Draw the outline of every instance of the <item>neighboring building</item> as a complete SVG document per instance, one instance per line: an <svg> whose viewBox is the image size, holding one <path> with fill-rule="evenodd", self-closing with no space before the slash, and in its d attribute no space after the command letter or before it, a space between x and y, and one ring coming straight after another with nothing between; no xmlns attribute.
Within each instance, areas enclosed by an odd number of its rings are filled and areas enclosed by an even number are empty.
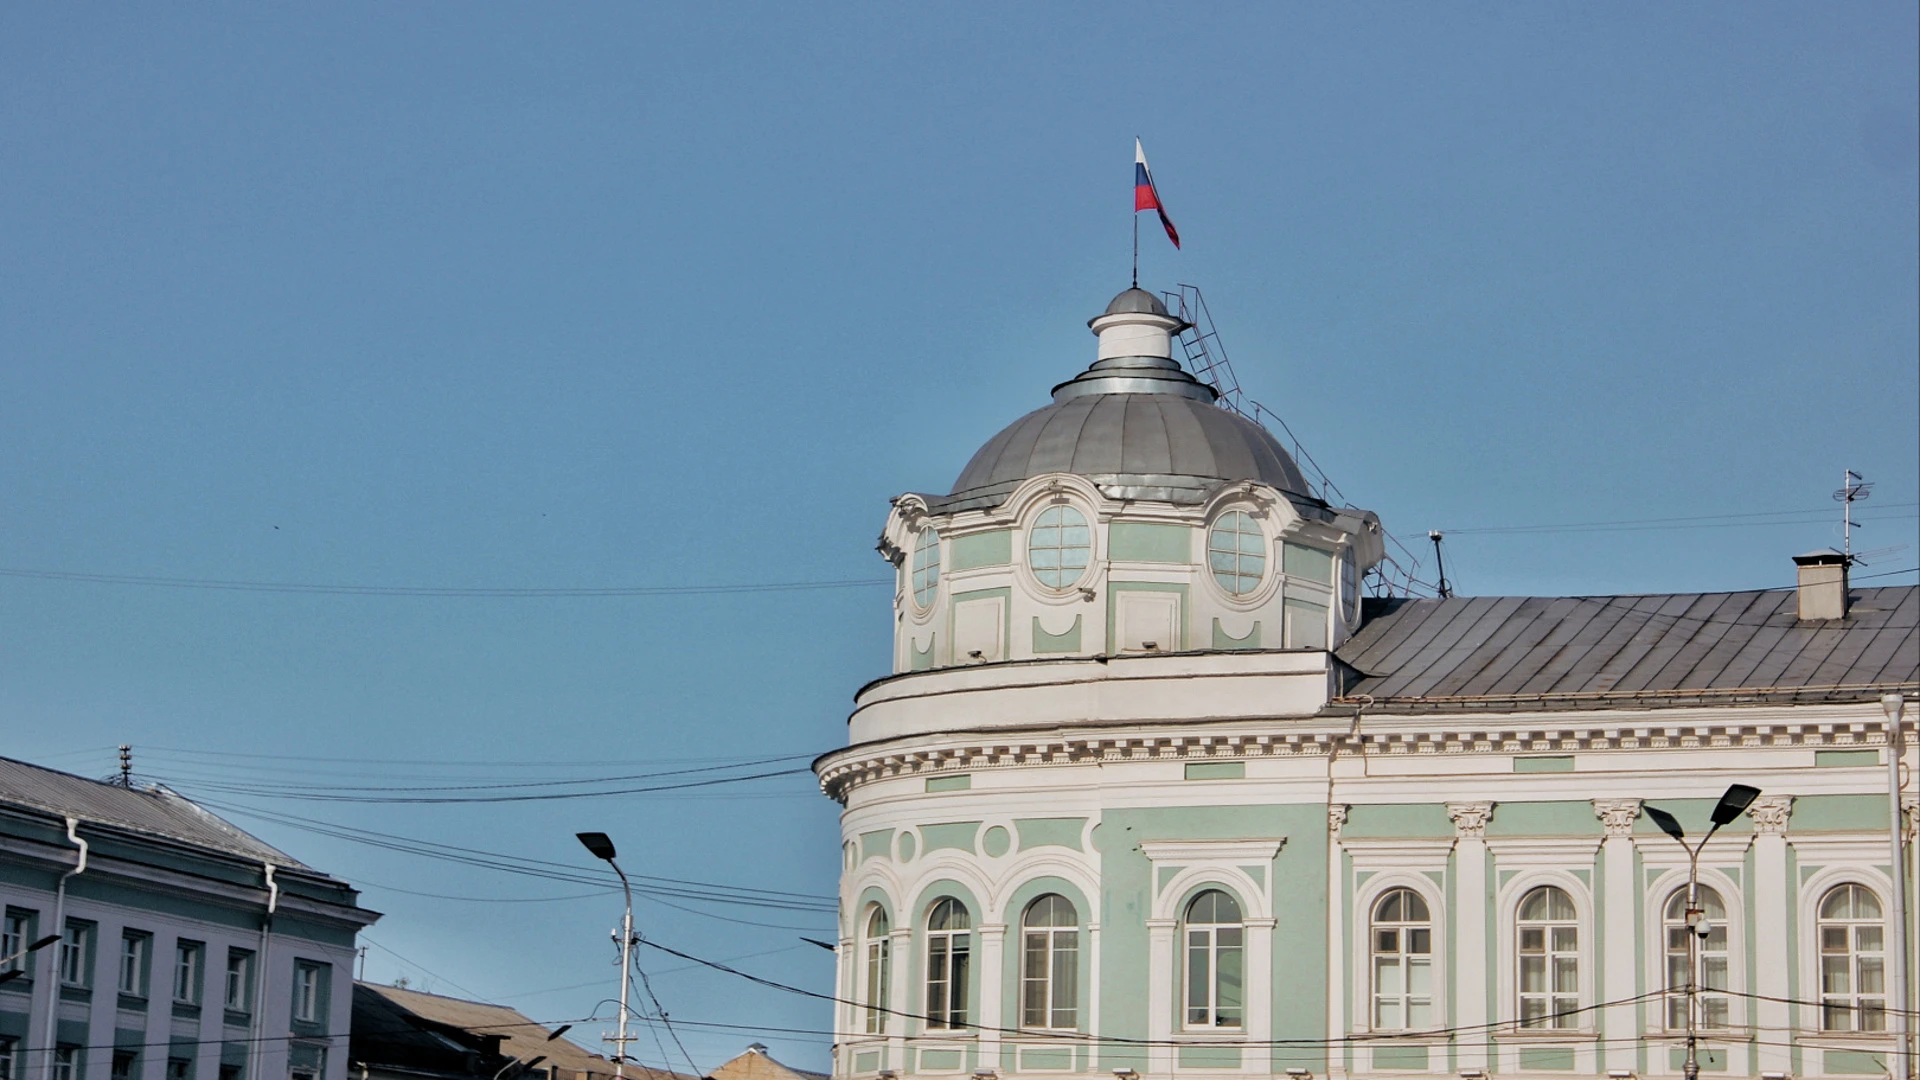
<svg viewBox="0 0 1920 1080"><path fill-rule="evenodd" d="M1098 362L981 448L948 493L896 498L879 547L896 568L894 673L860 689L846 747L815 763L824 791L844 804L839 985L835 1076L1096 1073L1164 1077L1446 1075L1653 1077L1680 1073L1686 961L1683 851L1642 813L1644 802L1674 813L1696 837L1729 783L1758 785L1764 794L1705 849L1700 875L1708 918L1697 1012L1708 1075L1884 1075L1894 1048L1886 697L1920 691L1920 588L1850 589L1840 556L1803 556L1797 591L1603 597L1362 600L1359 585L1382 557L1378 518L1316 500L1285 450L1265 430L1227 411L1170 356L1180 325L1150 293L1130 288L1094 320Z"/></svg>
<svg viewBox="0 0 1920 1080"><path fill-rule="evenodd" d="M37 939L59 934L62 941L4 964L23 973L0 984L0 1080L344 1080L355 934L379 916L359 906L352 886L300 863L163 787L125 787L0 758L0 957L13 957Z"/></svg>
<svg viewBox="0 0 1920 1080"><path fill-rule="evenodd" d="M577 1045L509 1007L369 983L354 984L352 1036L349 1057L354 1080L611 1080L616 1074L614 1063ZM689 1080L683 1076L631 1063L626 1070L630 1078Z"/></svg>
<svg viewBox="0 0 1920 1080"><path fill-rule="evenodd" d="M744 1052L713 1070L707 1080L828 1080L827 1074L796 1069L772 1059L765 1044L753 1043Z"/></svg>

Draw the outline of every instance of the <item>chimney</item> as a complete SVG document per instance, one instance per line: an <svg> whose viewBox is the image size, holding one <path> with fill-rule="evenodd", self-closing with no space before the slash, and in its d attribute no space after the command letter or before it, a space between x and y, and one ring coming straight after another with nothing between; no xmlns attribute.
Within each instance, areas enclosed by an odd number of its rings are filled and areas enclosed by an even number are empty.
<svg viewBox="0 0 1920 1080"><path fill-rule="evenodd" d="M1798 618L1803 621L1841 619L1847 615L1849 586L1848 575L1850 560L1848 555L1828 550L1813 552L1794 557L1798 580Z"/></svg>

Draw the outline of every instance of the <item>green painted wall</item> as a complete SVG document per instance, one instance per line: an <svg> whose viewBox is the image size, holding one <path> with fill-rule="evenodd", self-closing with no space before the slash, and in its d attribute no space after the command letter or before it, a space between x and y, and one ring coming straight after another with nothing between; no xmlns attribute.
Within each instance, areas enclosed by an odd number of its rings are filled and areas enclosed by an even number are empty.
<svg viewBox="0 0 1920 1080"><path fill-rule="evenodd" d="M1014 824L1018 838L1019 849L1023 851L1041 846L1062 846L1081 851L1081 840L1086 818L1030 818L1026 819L1015 819Z"/></svg>
<svg viewBox="0 0 1920 1080"><path fill-rule="evenodd" d="M1604 836L1604 829L1589 800L1570 801L1499 802L1487 827L1487 836Z"/></svg>
<svg viewBox="0 0 1920 1080"><path fill-rule="evenodd" d="M1245 775L1245 761L1223 761L1221 762L1187 762L1184 767L1184 778L1188 780L1242 779Z"/></svg>
<svg viewBox="0 0 1920 1080"><path fill-rule="evenodd" d="M1350 806L1347 822L1341 830L1342 836L1357 839L1396 838L1450 838L1456 832L1443 804L1370 804Z"/></svg>
<svg viewBox="0 0 1920 1080"><path fill-rule="evenodd" d="M1226 633L1220 620L1216 617L1212 622L1212 649L1226 651L1248 649L1258 649L1262 647L1262 623L1256 619L1245 637L1235 638Z"/></svg>
<svg viewBox="0 0 1920 1080"><path fill-rule="evenodd" d="M1515 773L1570 773L1575 771L1575 758L1571 755L1552 755L1517 757L1513 759L1512 768Z"/></svg>
<svg viewBox="0 0 1920 1080"><path fill-rule="evenodd" d="M1869 794L1808 796L1796 798L1793 804L1789 827L1789 836L1801 832L1828 831L1883 831L1887 829L1889 808L1887 795Z"/></svg>
<svg viewBox="0 0 1920 1080"><path fill-rule="evenodd" d="M1110 526L1108 541L1108 557L1115 560L1187 564L1192 563L1192 540L1195 530L1186 526L1172 524L1117 521Z"/></svg>
<svg viewBox="0 0 1920 1080"><path fill-rule="evenodd" d="M1033 651L1038 654L1076 653L1082 650L1082 637L1083 615L1076 614L1072 626L1064 633L1056 635L1044 631L1039 616L1032 617L1032 627Z"/></svg>
<svg viewBox="0 0 1920 1080"><path fill-rule="evenodd" d="M920 831L925 841L925 847L928 852L943 849L957 849L971 853L975 851L975 840L981 821L933 824L922 826Z"/></svg>
<svg viewBox="0 0 1920 1080"><path fill-rule="evenodd" d="M1850 767L1873 766L1881 764L1880 752L1876 749L1824 749L1815 751L1815 763L1817 767Z"/></svg>
<svg viewBox="0 0 1920 1080"><path fill-rule="evenodd" d="M962 774L951 776L928 777L925 782L925 792L940 792L970 790L971 784L971 774Z"/></svg>
<svg viewBox="0 0 1920 1080"><path fill-rule="evenodd" d="M1283 571L1289 576L1302 578L1330 585L1332 584L1334 558L1332 553L1286 541L1283 546Z"/></svg>
<svg viewBox="0 0 1920 1080"><path fill-rule="evenodd" d="M958 571L990 566L1010 565L1012 560L1012 529L1001 529L992 531L955 536L950 541L950 570Z"/></svg>
<svg viewBox="0 0 1920 1080"><path fill-rule="evenodd" d="M885 829L860 834L860 843L862 860L890 855L893 833L893 829Z"/></svg>

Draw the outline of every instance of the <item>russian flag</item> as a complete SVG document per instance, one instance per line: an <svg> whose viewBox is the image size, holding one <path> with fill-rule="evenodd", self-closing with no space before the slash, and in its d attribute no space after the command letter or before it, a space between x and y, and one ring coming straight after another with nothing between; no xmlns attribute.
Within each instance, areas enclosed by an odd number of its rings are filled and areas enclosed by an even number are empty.
<svg viewBox="0 0 1920 1080"><path fill-rule="evenodd" d="M1135 213L1145 210L1155 210L1169 239L1178 250L1181 245L1179 235L1162 204L1153 181L1141 142L1136 137L1135 188Z"/></svg>

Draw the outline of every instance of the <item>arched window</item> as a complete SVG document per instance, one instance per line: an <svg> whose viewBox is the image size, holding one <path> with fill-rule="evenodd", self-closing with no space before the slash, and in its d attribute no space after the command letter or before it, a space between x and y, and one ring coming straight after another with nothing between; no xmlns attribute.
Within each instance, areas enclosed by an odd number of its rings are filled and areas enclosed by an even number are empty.
<svg viewBox="0 0 1920 1080"><path fill-rule="evenodd" d="M866 1004L865 1027L869 1034L885 1033L887 1027L888 996L891 982L890 923L885 911L876 905L867 921L865 950L866 968Z"/></svg>
<svg viewBox="0 0 1920 1080"><path fill-rule="evenodd" d="M1373 969L1373 1026L1380 1030L1418 1029L1432 1025L1431 967L1432 963L1431 920L1426 900L1409 888L1394 888L1385 893L1374 906L1372 927Z"/></svg>
<svg viewBox="0 0 1920 1080"><path fill-rule="evenodd" d="M1579 1028L1579 933L1576 910L1568 894L1557 887L1543 886L1531 890L1521 899L1517 921L1519 1016L1522 1028Z"/></svg>
<svg viewBox="0 0 1920 1080"><path fill-rule="evenodd" d="M1708 921L1710 933L1704 938L1696 939L1699 952L1699 985L1696 994L1700 1009L1699 1022L1703 1028L1726 1028L1730 1023L1728 938L1725 907L1719 894L1708 886L1698 888L1699 905ZM1684 887L1675 891L1667 903L1663 918L1668 986L1667 1024L1670 1030L1684 1030L1687 1025L1685 988L1688 982L1690 928L1686 925L1687 891Z"/></svg>
<svg viewBox="0 0 1920 1080"><path fill-rule="evenodd" d="M1238 902L1222 890L1208 890L1197 895L1186 909L1186 1026L1190 1028L1240 1028L1244 1021L1244 930Z"/></svg>
<svg viewBox="0 0 1920 1080"><path fill-rule="evenodd" d="M1818 910L1821 980L1821 1028L1828 1031L1886 1031L1886 992L1883 911L1877 896L1864 886L1850 883L1833 888L1823 897Z"/></svg>
<svg viewBox="0 0 1920 1080"><path fill-rule="evenodd" d="M1267 558L1265 537L1251 516L1241 511L1230 511L1219 518L1209 532L1208 550L1209 566L1217 583L1229 594L1238 596L1253 592L1263 580Z"/></svg>
<svg viewBox="0 0 1920 1080"><path fill-rule="evenodd" d="M911 583L914 602L920 609L930 605L937 590L940 572L939 534L935 528L928 527L921 530L916 541L911 564Z"/></svg>
<svg viewBox="0 0 1920 1080"><path fill-rule="evenodd" d="M1039 582L1050 588L1066 588L1078 583L1091 561L1091 536L1085 516L1071 506L1056 505L1046 508L1036 519L1027 543L1029 565Z"/></svg>
<svg viewBox="0 0 1920 1080"><path fill-rule="evenodd" d="M937 902L930 911L927 926L926 1013L929 1029L957 1029L966 1027L970 968L970 918L966 908L954 899L946 898Z"/></svg>
<svg viewBox="0 0 1920 1080"><path fill-rule="evenodd" d="M1077 1027L1078 920L1074 904L1058 894L1046 894L1028 906L1023 916L1022 1027L1050 1029L1073 1029Z"/></svg>

